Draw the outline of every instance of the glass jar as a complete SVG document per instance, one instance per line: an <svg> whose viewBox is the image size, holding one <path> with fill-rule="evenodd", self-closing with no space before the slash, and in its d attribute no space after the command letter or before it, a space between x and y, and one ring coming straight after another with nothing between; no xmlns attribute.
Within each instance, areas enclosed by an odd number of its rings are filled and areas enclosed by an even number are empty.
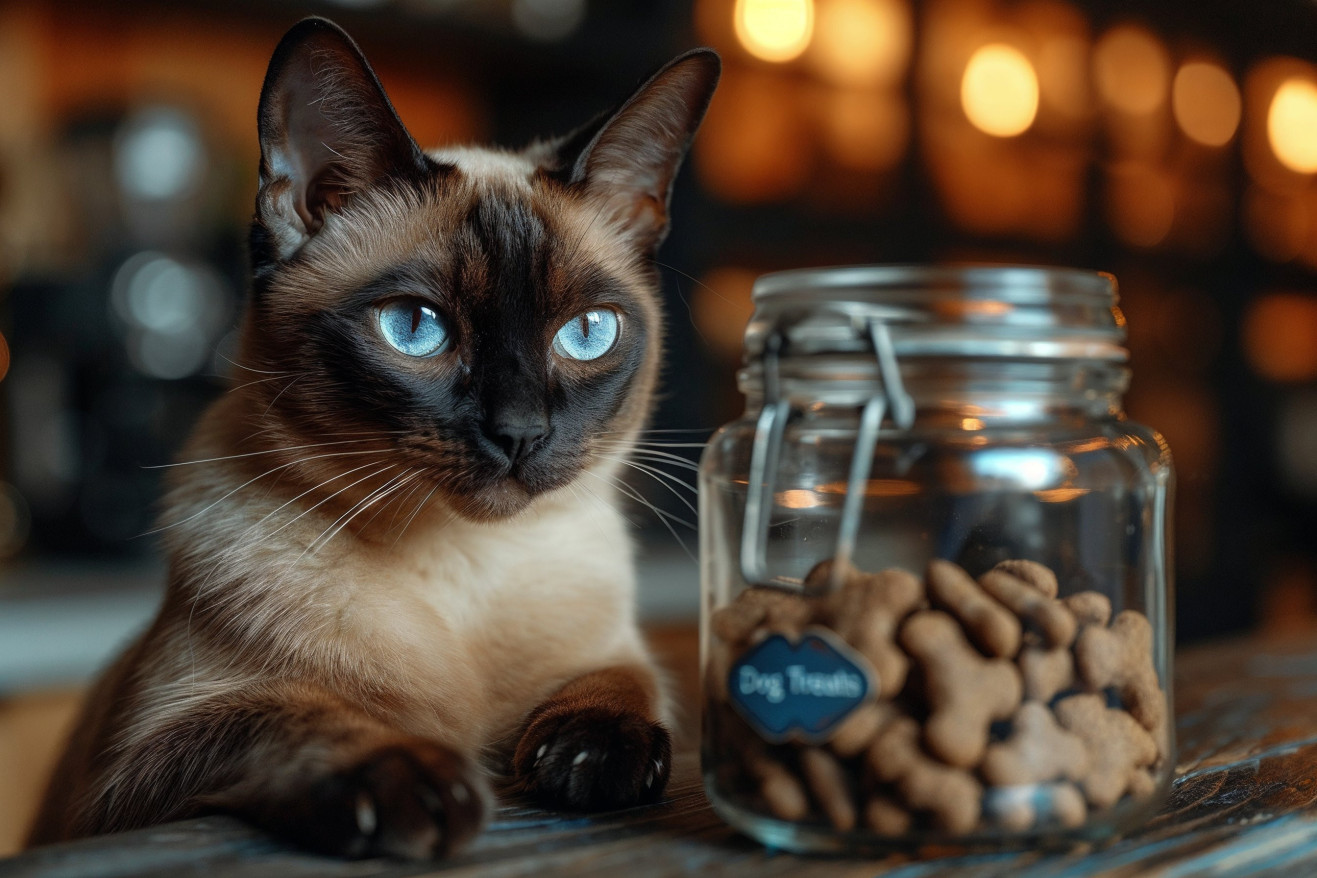
<svg viewBox="0 0 1317 878"><path fill-rule="evenodd" d="M701 662L704 684L703 775L714 809L733 825L772 846L795 850L857 851L910 843L992 843L1109 836L1131 826L1155 809L1169 786L1174 759L1171 695L1172 625L1169 530L1173 475L1169 450L1159 433L1126 419L1120 400L1130 376L1113 276L1076 270L1021 267L874 267L789 271L758 279L739 384L748 402L743 416L714 434L702 459L699 484L702 569Z"/></svg>

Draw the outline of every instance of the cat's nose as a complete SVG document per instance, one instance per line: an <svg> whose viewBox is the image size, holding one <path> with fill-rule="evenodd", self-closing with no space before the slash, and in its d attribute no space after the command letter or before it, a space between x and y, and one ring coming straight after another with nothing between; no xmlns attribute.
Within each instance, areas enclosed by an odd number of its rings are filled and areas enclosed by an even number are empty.
<svg viewBox="0 0 1317 878"><path fill-rule="evenodd" d="M507 457L510 464L514 465L531 453L548 432L547 420L541 416L525 416L521 417L506 417L495 420L486 431L488 435Z"/></svg>

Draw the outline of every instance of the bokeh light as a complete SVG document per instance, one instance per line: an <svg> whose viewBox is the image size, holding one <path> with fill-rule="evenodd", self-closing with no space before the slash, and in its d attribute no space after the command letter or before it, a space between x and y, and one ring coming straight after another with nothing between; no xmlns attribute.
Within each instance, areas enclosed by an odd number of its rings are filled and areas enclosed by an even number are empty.
<svg viewBox="0 0 1317 878"><path fill-rule="evenodd" d="M1260 377L1279 382L1300 382L1317 378L1317 297L1304 293L1278 292L1258 297L1246 311L1243 323L1244 353L1251 367Z"/></svg>
<svg viewBox="0 0 1317 878"><path fill-rule="evenodd" d="M741 356L744 331L753 311L751 294L757 273L747 268L726 266L715 268L703 277L692 292L692 311L696 328L710 348L730 362L737 362Z"/></svg>
<svg viewBox="0 0 1317 878"><path fill-rule="evenodd" d="M979 48L971 57L966 67L961 86L961 101L965 114L976 127L992 136L1007 137L1019 135L1031 126L1037 113L1039 96L1038 78L1031 63L1020 50L1003 43L994 43Z"/></svg>
<svg viewBox="0 0 1317 878"><path fill-rule="evenodd" d="M1229 73L1218 65L1209 62L1195 61L1182 64L1175 77L1172 87L1172 109L1177 122L1188 138L1207 146L1221 146L1229 142L1238 128L1242 109L1240 93Z"/></svg>
<svg viewBox="0 0 1317 878"><path fill-rule="evenodd" d="M1164 173L1144 163L1131 161L1121 163L1112 168L1109 175L1107 206L1109 222L1118 237L1130 245L1145 248L1155 247L1166 239L1172 229L1175 218L1175 193L1171 182Z"/></svg>
<svg viewBox="0 0 1317 878"><path fill-rule="evenodd" d="M717 196L732 202L758 203L784 199L802 190L813 167L813 140L792 83L773 72L727 69L695 145L695 165L704 184Z"/></svg>
<svg viewBox="0 0 1317 878"><path fill-rule="evenodd" d="M115 175L121 189L133 198L155 201L177 198L187 195L199 186L206 169L206 154L197 122L183 111L167 107L154 107L134 113L125 123L115 143L114 159Z"/></svg>
<svg viewBox="0 0 1317 878"><path fill-rule="evenodd" d="M801 55L809 44L814 26L814 0L737 0L734 13L735 30L739 41L749 53L762 60L779 63L792 60Z"/></svg>
<svg viewBox="0 0 1317 878"><path fill-rule="evenodd" d="M901 77L909 60L913 38L913 22L910 8L905 0L822 0L818 6L814 37L808 58L812 66L823 79L842 86L857 87L891 84Z"/></svg>
<svg viewBox="0 0 1317 878"><path fill-rule="evenodd" d="M895 94L848 90L834 90L823 100L822 137L829 154L842 166L861 171L879 171L895 166L904 155L908 140L910 123L904 102Z"/></svg>
<svg viewBox="0 0 1317 878"><path fill-rule="evenodd" d="M1095 46L1093 58L1095 83L1102 98L1112 107L1134 115L1144 115L1157 109L1165 101L1170 75L1170 61L1166 49L1154 35L1142 27L1131 25L1121 25L1107 32Z"/></svg>
<svg viewBox="0 0 1317 878"><path fill-rule="evenodd" d="M1249 187L1242 204L1242 219L1245 232L1255 250L1270 261L1282 263L1295 259L1301 254L1308 239L1312 222L1303 198L1296 195L1284 195L1271 192L1260 186L1254 185Z"/></svg>
<svg viewBox="0 0 1317 878"><path fill-rule="evenodd" d="M1271 101L1267 116L1267 131L1270 144L1280 162L1292 171L1305 174L1317 172L1317 83L1305 77L1292 77L1281 84Z"/></svg>
<svg viewBox="0 0 1317 878"><path fill-rule="evenodd" d="M579 28L585 17L586 8L584 0L512 0L510 11L514 26L522 33L532 39L548 42L564 39Z"/></svg>
<svg viewBox="0 0 1317 878"><path fill-rule="evenodd" d="M159 252L144 251L128 258L116 272L111 287L111 304L128 331L126 341L130 362L143 374L167 380L178 379L197 373L208 363L212 346L226 325L229 317L229 298L223 281L209 265L179 259Z"/></svg>

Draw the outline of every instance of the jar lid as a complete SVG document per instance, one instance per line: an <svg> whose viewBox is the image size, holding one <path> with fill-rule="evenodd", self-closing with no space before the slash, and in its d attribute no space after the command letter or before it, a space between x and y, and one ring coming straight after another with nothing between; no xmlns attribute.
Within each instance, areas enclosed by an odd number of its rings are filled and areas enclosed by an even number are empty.
<svg viewBox="0 0 1317 878"><path fill-rule="evenodd" d="M754 285L755 310L745 334L746 363L759 359L770 336L780 338L783 356L861 353L872 349L867 326L875 320L887 325L896 357L947 357L1126 362L1124 317L1116 306L1116 280L1111 274L1074 269L1021 266L894 266L874 265L791 270L761 276Z"/></svg>

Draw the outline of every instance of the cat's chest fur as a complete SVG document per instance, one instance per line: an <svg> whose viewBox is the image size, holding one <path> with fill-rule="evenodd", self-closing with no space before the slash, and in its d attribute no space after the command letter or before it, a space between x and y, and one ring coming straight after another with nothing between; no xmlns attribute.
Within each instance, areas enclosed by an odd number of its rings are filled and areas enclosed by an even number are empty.
<svg viewBox="0 0 1317 878"><path fill-rule="evenodd" d="M630 538L605 486L610 474L599 472L600 487L552 492L512 519L483 523L468 521L436 505L410 519L411 507L365 534L346 528L325 540L342 518L337 508L311 509L288 501L299 492L293 485L276 489L237 506L214 505L229 487L247 479L246 470L220 466L188 472L174 493L180 524L170 538L187 549L175 555L176 576L198 584L195 598L179 603L170 616L175 641L192 658L173 670L168 684L186 690L196 673L237 684L271 672L314 678L408 731L472 746L510 732L529 707L585 668L638 660L645 655L634 621L634 576ZM211 457L205 445L191 448L193 460ZM244 467L266 467L240 459Z"/></svg>

